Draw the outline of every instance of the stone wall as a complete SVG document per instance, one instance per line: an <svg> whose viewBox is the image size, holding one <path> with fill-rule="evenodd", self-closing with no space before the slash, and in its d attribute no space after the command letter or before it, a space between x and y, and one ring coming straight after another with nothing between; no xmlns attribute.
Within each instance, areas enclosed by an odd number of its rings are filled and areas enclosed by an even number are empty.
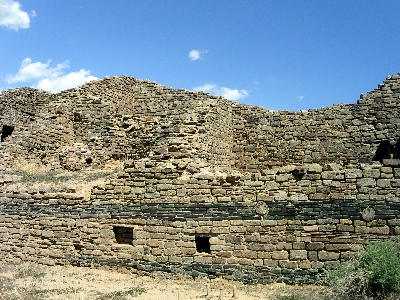
<svg viewBox="0 0 400 300"><path fill-rule="evenodd" d="M219 97L167 88L148 81L141 81L125 76L96 81L56 95L25 88L5 92L0 95L0 125L13 127L14 131L0 143L0 153L3 158L0 169L0 259L9 262L32 261L50 265L58 264L126 266L138 272L167 272L192 276L226 277L249 283L279 281L303 283L315 282L323 272L354 256L368 243L400 234L400 208L399 111L400 75L390 77L374 91L365 95L355 105L336 105L328 108L298 112L278 112L231 102ZM15 171L15 162L20 158L40 161L49 170L64 170L81 172L102 167L111 160L124 161L124 169L92 187L89 197L82 196L79 186L18 183L19 175Z"/></svg>
<svg viewBox="0 0 400 300"><path fill-rule="evenodd" d="M66 191L44 191L26 188L6 191L1 198L1 258L7 262L33 261L45 264L106 265L123 265L143 272L162 271L197 276L221 276L253 283L280 280L299 283L312 282L325 270L333 267L355 255L370 241L383 239L400 234L400 161L388 159L383 166L379 163L361 165L359 169L339 169L332 165L322 166L314 164L300 167L289 166L241 176L203 172L188 176L177 168L157 161L127 162L125 170L107 182L93 188L91 198L87 200ZM209 245L205 252L199 250L195 241L202 237Z"/></svg>
<svg viewBox="0 0 400 300"><path fill-rule="evenodd" d="M380 143L386 140L393 146L397 143L400 150L398 141L400 128L399 101L400 93L400 75L389 76L385 82L373 91L361 96L359 101L352 105L335 105L327 108L297 112L279 111L269 111L259 107L239 105L233 109L234 144L232 150L236 157L236 167L245 170L259 170L275 165L313 163L323 164L333 162L346 166L355 165L361 161L371 161ZM395 158L400 158L398 149L396 149Z"/></svg>
<svg viewBox="0 0 400 300"><path fill-rule="evenodd" d="M222 167L246 171L257 172L276 165L314 163L323 164L333 162L346 166L355 165L359 162L371 161L381 143L387 142L391 150L384 158L400 158L399 134L400 118L399 114L400 74L388 78L372 92L362 95L355 105L336 105L326 108L299 112L277 111L232 102L205 94L167 88L155 83L124 76L95 81L74 89L57 94L53 94L26 88L7 91L0 94L0 125L14 126L13 141L21 155L39 158L48 167L75 170L101 166L109 160L141 159L160 152L176 154L174 145L177 141L185 147L183 155ZM83 164L82 151L90 157L91 164ZM79 152L74 157L68 152Z"/></svg>

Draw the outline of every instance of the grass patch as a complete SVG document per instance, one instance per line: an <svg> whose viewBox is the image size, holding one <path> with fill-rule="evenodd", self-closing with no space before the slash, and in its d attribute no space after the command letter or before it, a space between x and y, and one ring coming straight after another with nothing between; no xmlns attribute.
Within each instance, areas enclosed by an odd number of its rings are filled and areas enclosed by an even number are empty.
<svg viewBox="0 0 400 300"><path fill-rule="evenodd" d="M41 268L33 266L27 265L20 265L22 266L18 266L16 271L13 277L16 279L22 278L31 277L38 280L39 279L43 278L46 274Z"/></svg>
<svg viewBox="0 0 400 300"><path fill-rule="evenodd" d="M135 287L137 288L132 288L128 290L124 291L117 291L101 295L96 299L99 300L125 300L127 296L132 297L136 297L145 292L147 291L143 288L141 288Z"/></svg>
<svg viewBox="0 0 400 300"><path fill-rule="evenodd" d="M332 270L327 273L327 285L331 288L325 298L331 300L354 300L387 299L400 299L400 243L399 239L389 239L385 241L371 243L356 257L345 264L341 265L338 269Z"/></svg>
<svg viewBox="0 0 400 300"><path fill-rule="evenodd" d="M60 172L54 171L48 171L33 173L28 172L21 170L16 170L16 175L21 176L20 181L22 183L47 182L45 183L61 183L66 182L72 179L76 179L81 176L82 180L87 181L94 181L98 179L104 178L112 174L116 173L120 171L120 169L116 169L108 172L103 171L86 173L82 172L73 174L69 173L64 174Z"/></svg>
<svg viewBox="0 0 400 300"><path fill-rule="evenodd" d="M20 182L25 183L39 182L58 183L65 182L71 179L77 178L77 174L70 174L60 175L60 173L52 171L47 172L43 173L32 174L24 172L19 170L16 174L21 176Z"/></svg>

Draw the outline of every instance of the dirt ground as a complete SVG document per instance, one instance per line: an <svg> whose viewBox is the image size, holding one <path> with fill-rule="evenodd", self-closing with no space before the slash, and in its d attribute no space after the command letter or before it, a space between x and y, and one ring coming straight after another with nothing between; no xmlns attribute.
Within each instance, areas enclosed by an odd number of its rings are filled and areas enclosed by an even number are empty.
<svg viewBox="0 0 400 300"><path fill-rule="evenodd" d="M48 267L32 264L8 265L0 263L0 300L23 299L34 300L38 299L73 300L87 300L91 299L102 300L132 299L143 300L178 300L201 299L209 300L230 299L236 298L241 300L278 299L286 300L318 299L318 295L324 290L322 286L293 286L279 283L264 285L245 285L241 283L221 279L209 280L205 278L199 278L195 280L187 278L180 278L168 279L160 277L151 277L134 275L125 269L113 270L88 268L68 266L54 266Z"/></svg>

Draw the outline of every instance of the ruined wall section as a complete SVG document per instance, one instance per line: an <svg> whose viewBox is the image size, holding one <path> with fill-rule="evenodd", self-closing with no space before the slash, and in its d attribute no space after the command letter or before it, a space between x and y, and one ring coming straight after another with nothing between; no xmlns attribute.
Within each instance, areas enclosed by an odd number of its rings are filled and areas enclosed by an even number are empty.
<svg viewBox="0 0 400 300"><path fill-rule="evenodd" d="M230 161L229 142L225 141L231 137L224 131L229 131L229 102L219 97L213 97L203 93L195 93L184 90L176 90L162 86L150 81L139 80L126 76L120 76L92 82L78 88L61 93L59 102L66 106L67 116L73 122L75 142L86 144L93 157L94 163L101 163L110 159L139 159L153 155L196 157L201 160L212 160L218 165L229 165Z"/></svg>
<svg viewBox="0 0 400 300"><path fill-rule="evenodd" d="M12 167L14 160L19 159L28 160L34 160L47 165L51 168L51 164L54 155L59 145L65 144L71 134L68 130L65 131L62 125L57 120L57 114L51 111L57 101L57 95L39 90L28 88L22 88L7 91L1 94L0 105L0 124L1 130L7 129L10 135L3 139L3 131L2 134L2 140L0 144L0 151L3 155L6 168Z"/></svg>
<svg viewBox="0 0 400 300"><path fill-rule="evenodd" d="M10 184L14 179L3 175L0 181L3 185L0 189L0 259L9 262L32 261L50 265L55 264L126 266L142 272L164 271L193 276L225 277L250 283L280 281L304 283L312 282L323 272L354 256L367 243L400 234L400 160L396 157L398 134L398 75L387 79L384 85L364 96L354 105L337 105L324 109L299 112L278 112L231 102L204 94L166 88L147 81L141 81L125 76L96 81L51 97L55 98L39 109L40 122L30 127L21 123L23 129L12 135L12 142L2 142L0 148L21 146L25 138L40 142L31 150L37 155L47 148L44 160L49 157L64 167L78 170L86 164L96 165L113 158L125 160L124 170L93 187L90 198L85 198L72 189L50 190L43 185L36 187ZM383 150L379 161L370 161L380 146Z"/></svg>
<svg viewBox="0 0 400 300"><path fill-rule="evenodd" d="M371 161L382 141L388 140L392 148L394 147L400 137L399 95L400 75L391 76L374 91L362 96L358 103L353 105L336 105L326 108L298 112L282 111L270 111L259 107L239 105L233 109L233 126L234 130L233 139L235 143L232 148L236 161L235 166L242 170L260 170L285 163L299 164L337 162L344 166L354 165L361 161ZM398 158L398 154L394 155Z"/></svg>
<svg viewBox="0 0 400 300"><path fill-rule="evenodd" d="M1 119L4 125L15 127L11 148L19 148L17 156L39 160L50 170L63 168L72 171L95 167L100 168L109 160L139 159L155 155L161 155L167 158L174 156L191 158L200 161L212 161L216 167L230 166L230 138L229 131L230 125L229 101L202 93L195 93L184 90L176 90L145 80L139 80L126 76L121 76L91 82L80 87L64 91L58 94L48 93L29 88L12 90L2 94ZM9 157L9 151L5 151L5 156ZM6 147L6 143L2 143L2 148Z"/></svg>
<svg viewBox="0 0 400 300"><path fill-rule="evenodd" d="M384 83L379 85L376 89L360 96L360 100L357 101L357 104L352 107L352 114L355 119L359 120L360 125L363 121L370 126L362 126L365 130L362 132L362 136L357 138L355 142L359 143L364 142L363 148L368 149L367 145L372 143L371 150L375 150L379 142L387 140L391 145L395 145L397 143L400 136L400 118L399 114L400 102L400 74L392 76L388 76ZM364 153L371 155L374 151L367 151Z"/></svg>

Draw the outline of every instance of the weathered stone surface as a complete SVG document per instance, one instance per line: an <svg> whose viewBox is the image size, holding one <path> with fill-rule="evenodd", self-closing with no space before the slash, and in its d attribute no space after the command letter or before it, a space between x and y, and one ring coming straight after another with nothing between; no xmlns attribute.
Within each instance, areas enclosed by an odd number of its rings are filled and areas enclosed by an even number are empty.
<svg viewBox="0 0 400 300"><path fill-rule="evenodd" d="M243 274L243 278L254 277L254 281L273 280L286 273L285 280L304 282L296 272L300 270L311 283L323 269L333 268L362 249L369 239L376 240L400 234L399 223L400 174L396 144L399 138L399 111L393 109L398 103L398 89L400 76L391 78L376 90L363 96L355 105L337 105L322 109L299 112L279 112L232 102L206 94L173 89L125 76L103 79L56 95L27 88L11 90L0 94L0 121L16 128L11 134L1 125L0 163L0 259L8 261L35 260L44 264L123 265L143 271L173 269L188 275L196 268L197 276ZM44 182L25 185L11 167L17 158L24 158L52 171L68 170L82 176L92 176L99 182L84 188L74 183L49 184ZM98 175L107 163L125 165L118 170ZM380 147L386 148L383 154L376 150Z"/></svg>
<svg viewBox="0 0 400 300"><path fill-rule="evenodd" d="M340 256L340 253L334 252L330 252L322 250L318 252L318 258L322 261L327 261L325 260L333 261L338 260Z"/></svg>

